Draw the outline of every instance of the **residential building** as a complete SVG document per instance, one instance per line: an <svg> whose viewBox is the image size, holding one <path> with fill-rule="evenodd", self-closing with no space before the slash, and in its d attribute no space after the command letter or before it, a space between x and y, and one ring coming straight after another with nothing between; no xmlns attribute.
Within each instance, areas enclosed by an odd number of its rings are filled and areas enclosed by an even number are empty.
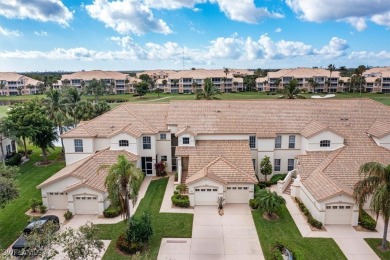
<svg viewBox="0 0 390 260"><path fill-rule="evenodd" d="M254 194L254 183L263 178L258 165L265 156L269 156L273 166L273 173L288 173L286 179L278 184L278 190L283 193L291 184L291 195L301 199L314 217L325 224L345 224L358 225L358 208L353 197L353 187L361 177L358 173L360 165L368 162L375 161L386 165L390 164L390 108L370 99L324 100L299 100L227 101L176 101L168 104L146 103L126 103L97 118L84 123L62 135L65 148L66 167L40 185L44 204L50 208L68 209L77 214L102 214L102 210L108 206L104 184L105 173L99 165L114 164L118 154L124 154L140 168L146 176L155 176L154 163L161 161L166 161L168 172L178 172L178 183L187 184L191 205L216 205L216 198L223 197L226 203L247 203Z"/></svg>
<svg viewBox="0 0 390 260"><path fill-rule="evenodd" d="M61 87L68 85L68 86L72 86L80 90L82 90L94 79L104 82L107 86L112 88L112 93L117 94L135 93L134 84L140 80L131 77L127 74L122 73L114 71L109 71L93 70L91 71L83 71L77 72L70 74L66 74L62 75L61 81L59 82ZM59 88L56 85L55 88Z"/></svg>
<svg viewBox="0 0 390 260"><path fill-rule="evenodd" d="M366 92L388 93L390 93L390 67L378 67L367 70L363 74L363 75L365 79L365 83L364 87Z"/></svg>
<svg viewBox="0 0 390 260"><path fill-rule="evenodd" d="M11 72L0 72L0 95L6 96L15 95L24 95L33 94L37 93L37 89L39 84L42 84L42 82L31 78L26 76Z"/></svg>
<svg viewBox="0 0 390 260"><path fill-rule="evenodd" d="M17 152L17 149L16 140L11 138L6 137L2 134L0 134L0 141L2 148L2 150L0 150L0 161L2 161L2 159L13 154Z"/></svg>

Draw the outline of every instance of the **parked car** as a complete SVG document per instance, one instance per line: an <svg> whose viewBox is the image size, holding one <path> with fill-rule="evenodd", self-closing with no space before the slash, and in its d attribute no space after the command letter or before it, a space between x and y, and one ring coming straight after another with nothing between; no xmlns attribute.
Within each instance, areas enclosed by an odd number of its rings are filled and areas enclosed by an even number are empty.
<svg viewBox="0 0 390 260"><path fill-rule="evenodd" d="M25 228L23 231L23 233L12 246L12 251L14 256L32 256L36 255L36 252L34 252L30 251L28 247L26 245L26 238L32 231L37 230L38 232L42 230L48 223L53 223L55 227L55 231L59 230L60 226L59 219L57 216L53 215L46 215L48 216L44 216L37 220L29 223Z"/></svg>

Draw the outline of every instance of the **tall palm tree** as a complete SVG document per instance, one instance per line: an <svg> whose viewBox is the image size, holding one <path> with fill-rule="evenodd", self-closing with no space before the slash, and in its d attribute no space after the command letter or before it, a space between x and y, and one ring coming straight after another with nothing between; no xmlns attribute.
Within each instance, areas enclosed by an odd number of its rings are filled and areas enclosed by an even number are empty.
<svg viewBox="0 0 390 260"><path fill-rule="evenodd" d="M311 88L313 93L315 93L316 87L318 86L318 82L317 82L312 78L311 77L308 81L309 84Z"/></svg>
<svg viewBox="0 0 390 260"><path fill-rule="evenodd" d="M336 68L334 64L329 64L328 67L329 72L330 70L330 74L329 78L331 78L332 72L336 70Z"/></svg>
<svg viewBox="0 0 390 260"><path fill-rule="evenodd" d="M67 112L68 114L72 119L73 126L76 126L78 122L76 114L76 110L78 107L79 102L81 102L81 100L82 92L80 92L75 88L67 88L64 94L65 94L66 101L68 105L67 108Z"/></svg>
<svg viewBox="0 0 390 260"><path fill-rule="evenodd" d="M202 90L197 91L196 95L196 99L200 99L211 100L220 99L215 95L221 95L221 93L219 89L213 84L210 78L206 78L204 81L204 89Z"/></svg>
<svg viewBox="0 0 390 260"><path fill-rule="evenodd" d="M197 91L198 83L194 81L193 80L192 87L192 93L195 93Z"/></svg>
<svg viewBox="0 0 390 260"><path fill-rule="evenodd" d="M226 76L226 79L229 73L230 72L228 68L224 68L224 72Z"/></svg>
<svg viewBox="0 0 390 260"><path fill-rule="evenodd" d="M60 92L57 90L51 90L47 92L47 96L46 97L43 101L46 111L46 113L49 119L52 120L59 131L60 135L63 133L63 127L65 122L67 118L68 106L68 101L66 97L62 96ZM62 139L61 138L62 149L62 153L64 153L64 147Z"/></svg>
<svg viewBox="0 0 390 260"><path fill-rule="evenodd" d="M139 190L143 180L144 175L143 175L142 171L138 168L123 155L119 155L117 159L117 163L113 165L109 168L108 173L105 180L105 186L107 190L109 199L112 205L115 206L120 207L126 218L126 219L130 219L130 209L129 200L131 199L133 203L136 203Z"/></svg>
<svg viewBox="0 0 390 260"><path fill-rule="evenodd" d="M354 190L354 196L356 201L360 207L366 202L368 198L372 196L370 204L370 208L377 216L382 215L385 224L384 228L383 239L381 245L382 251L387 249L386 241L387 243L387 232L389 223L390 213L390 164L386 166L376 162L371 162L363 164L360 168L359 173L365 177L355 185Z"/></svg>
<svg viewBox="0 0 390 260"><path fill-rule="evenodd" d="M296 79L294 79L289 82L289 83L285 85L282 92L284 94L278 98L296 99L305 99L305 97L299 94L301 92L299 88L298 87L298 83Z"/></svg>
<svg viewBox="0 0 390 260"><path fill-rule="evenodd" d="M274 81L274 85L276 89L276 91L277 91L281 82L281 79L279 78Z"/></svg>

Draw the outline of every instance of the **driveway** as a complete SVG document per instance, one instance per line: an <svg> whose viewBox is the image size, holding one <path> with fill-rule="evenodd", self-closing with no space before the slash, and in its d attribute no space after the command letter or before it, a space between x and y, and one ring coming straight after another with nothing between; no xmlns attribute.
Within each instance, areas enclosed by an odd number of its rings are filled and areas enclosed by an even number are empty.
<svg viewBox="0 0 390 260"><path fill-rule="evenodd" d="M219 216L216 206L196 206L194 212L194 217L192 235L192 239L178 239L166 238L162 240L160 249L158 259L176 260L187 259L193 260L200 259L204 260L211 259L231 260L232 259L264 259L257 234L248 204L227 204L224 208L224 216Z"/></svg>

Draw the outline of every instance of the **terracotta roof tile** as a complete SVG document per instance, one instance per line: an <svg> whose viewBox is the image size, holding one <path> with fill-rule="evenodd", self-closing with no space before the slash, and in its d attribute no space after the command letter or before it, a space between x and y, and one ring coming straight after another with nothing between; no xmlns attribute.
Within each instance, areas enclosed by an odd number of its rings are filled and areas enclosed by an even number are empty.
<svg viewBox="0 0 390 260"><path fill-rule="evenodd" d="M367 133L377 138L382 138L390 134L390 120L389 122L379 121L375 121L373 125L368 129Z"/></svg>

